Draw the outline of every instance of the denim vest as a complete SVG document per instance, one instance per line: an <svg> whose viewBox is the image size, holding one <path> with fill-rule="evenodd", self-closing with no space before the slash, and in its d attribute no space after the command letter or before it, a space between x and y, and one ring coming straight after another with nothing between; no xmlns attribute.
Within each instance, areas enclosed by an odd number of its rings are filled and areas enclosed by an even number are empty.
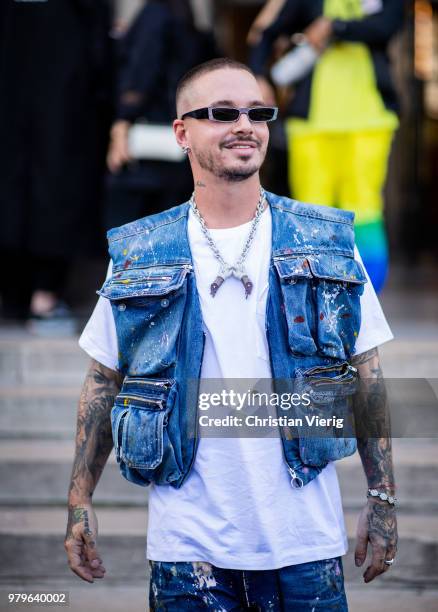
<svg viewBox="0 0 438 612"><path fill-rule="evenodd" d="M187 233L189 202L168 210L108 231L109 250L113 263L113 273L98 293L111 301L119 346L119 369L125 378L111 414L115 450L122 474L130 481L145 486L152 482L161 485L182 486L195 460L198 438L198 416L197 399L190 388L190 381L199 381L204 347L202 316ZM266 331L273 379L299 381L301 391L308 390L316 402L335 402L337 415L344 410L356 371L348 364L360 326L360 298L366 278L361 265L354 258L353 213L323 206L306 204L266 193L272 216L272 247L266 315ZM311 481L329 462L352 454L356 449L355 437L322 437L292 436L289 430L280 428L284 457L294 487L300 487Z"/></svg>

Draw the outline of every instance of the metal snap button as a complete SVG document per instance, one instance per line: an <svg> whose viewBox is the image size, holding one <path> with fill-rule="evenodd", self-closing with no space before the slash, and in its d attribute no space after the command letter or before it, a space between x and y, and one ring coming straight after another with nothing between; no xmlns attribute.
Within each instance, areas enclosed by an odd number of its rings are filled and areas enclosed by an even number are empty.
<svg viewBox="0 0 438 612"><path fill-rule="evenodd" d="M126 310L126 304L123 303L118 306L118 310L122 312Z"/></svg>
<svg viewBox="0 0 438 612"><path fill-rule="evenodd" d="M169 306L169 301L168 299L165 299L161 300L161 305L164 309L165 308Z"/></svg>

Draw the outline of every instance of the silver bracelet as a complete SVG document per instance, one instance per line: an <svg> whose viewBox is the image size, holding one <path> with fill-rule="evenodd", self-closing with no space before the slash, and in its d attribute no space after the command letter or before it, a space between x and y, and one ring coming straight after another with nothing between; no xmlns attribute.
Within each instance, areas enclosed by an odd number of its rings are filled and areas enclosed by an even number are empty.
<svg viewBox="0 0 438 612"><path fill-rule="evenodd" d="M386 502L390 505L394 506L396 505L398 501L396 497L383 492L380 492L376 489L368 489L367 494L367 498L370 497L377 497L381 500Z"/></svg>

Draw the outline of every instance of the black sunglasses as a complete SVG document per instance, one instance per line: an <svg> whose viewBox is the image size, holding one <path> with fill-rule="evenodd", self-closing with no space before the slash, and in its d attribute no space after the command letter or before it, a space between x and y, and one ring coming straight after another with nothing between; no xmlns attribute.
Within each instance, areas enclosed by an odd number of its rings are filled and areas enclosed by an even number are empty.
<svg viewBox="0 0 438 612"><path fill-rule="evenodd" d="M191 117L197 119L207 119L219 122L237 122L239 119L241 114L246 114L251 122L269 122L277 119L278 107L261 107L263 106L249 108L217 107L212 107L210 106L184 113L181 118Z"/></svg>

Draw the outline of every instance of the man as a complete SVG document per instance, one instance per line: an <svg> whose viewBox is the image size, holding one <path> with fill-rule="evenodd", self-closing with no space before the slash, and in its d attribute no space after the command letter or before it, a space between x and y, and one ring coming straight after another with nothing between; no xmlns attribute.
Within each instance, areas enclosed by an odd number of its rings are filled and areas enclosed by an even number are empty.
<svg viewBox="0 0 438 612"><path fill-rule="evenodd" d="M108 232L113 263L95 311L79 342L93 358L79 404L76 454L69 495L69 519L65 544L71 569L89 583L106 574L96 547L97 524L91 497L112 447L111 419L117 457L125 478L150 487L147 555L151 565L150 609L235 610L239 609L280 610L347 610L340 556L347 551L339 489L332 459L341 446L326 440L316 447L308 440L287 439L283 434L272 438L199 438L197 412L188 390L188 379L286 379L318 369L342 382L351 376L346 361L357 335L355 363L360 375L379 385L381 376L376 346L392 337L370 283L366 284L362 298L362 327L358 335L359 299L365 280L360 263L353 258L352 213L288 200L260 190L259 170L265 157L269 136L267 122L276 117L276 108L265 107L257 82L248 67L228 59L216 59L194 68L181 80L177 93L176 140L188 153L196 187L192 202ZM356 564L364 563L369 541L373 557L363 576L367 583L389 568L394 558L397 540L394 507L384 496L394 494L390 443L386 438L358 441L369 487L377 490L366 503L359 520ZM312 313L320 297L321 316Z"/></svg>

